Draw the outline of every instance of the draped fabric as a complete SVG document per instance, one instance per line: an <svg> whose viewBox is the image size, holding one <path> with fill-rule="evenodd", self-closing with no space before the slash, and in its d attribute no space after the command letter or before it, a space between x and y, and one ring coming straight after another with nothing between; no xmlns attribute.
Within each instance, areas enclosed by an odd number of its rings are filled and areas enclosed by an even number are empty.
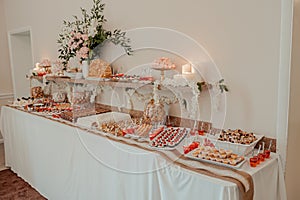
<svg viewBox="0 0 300 200"><path fill-rule="evenodd" d="M0 127L4 137L5 147L6 164L15 172L48 199L62 200L73 199L126 199L130 200L137 199L184 199L191 198L215 200L220 199L229 200L240 199L239 187L234 183L198 173L192 170L188 170L166 160L160 154L142 149L129 145L110 140L77 128L8 107L2 107ZM272 154L272 158L256 168L250 168L247 162L240 169L252 175L254 186L254 199L286 199L284 182L277 155Z"/></svg>

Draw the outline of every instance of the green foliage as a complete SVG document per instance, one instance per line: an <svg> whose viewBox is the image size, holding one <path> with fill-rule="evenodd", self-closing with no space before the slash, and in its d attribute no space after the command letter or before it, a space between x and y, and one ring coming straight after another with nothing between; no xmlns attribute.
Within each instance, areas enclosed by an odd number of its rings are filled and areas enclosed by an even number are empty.
<svg viewBox="0 0 300 200"><path fill-rule="evenodd" d="M222 79L218 82L219 84L218 83L219 87L219 88L221 92L221 93L226 92L230 91L229 90L228 88L224 83L224 79Z"/></svg>
<svg viewBox="0 0 300 200"><path fill-rule="evenodd" d="M69 42L71 38L71 32L79 33L88 35L88 47L90 50L89 56L92 57L99 53L96 47L100 46L106 41L112 42L113 44L122 46L127 55L131 55L133 51L132 50L130 44L130 39L126 37L126 32L116 29L112 31L106 30L103 26L107 21L105 18L103 13L105 5L101 3L101 0L93 0L93 5L89 13L85 8L81 8L81 17L73 16L74 20L72 21L63 21L62 33L60 33L57 42L59 45L58 53L59 51L59 57L62 61L65 67L71 58L76 56L76 52L70 50L69 46Z"/></svg>
<svg viewBox="0 0 300 200"><path fill-rule="evenodd" d="M197 82L197 84L199 92L202 92L203 88L201 87L204 86L206 84L203 80L202 82Z"/></svg>
<svg viewBox="0 0 300 200"><path fill-rule="evenodd" d="M229 90L227 86L226 86L224 82L225 82L224 79L222 79L217 82L217 86L218 86L222 94L224 92L229 92ZM204 87L207 83L203 81L201 82L197 82L197 84L199 92L202 92L203 88L203 85Z"/></svg>

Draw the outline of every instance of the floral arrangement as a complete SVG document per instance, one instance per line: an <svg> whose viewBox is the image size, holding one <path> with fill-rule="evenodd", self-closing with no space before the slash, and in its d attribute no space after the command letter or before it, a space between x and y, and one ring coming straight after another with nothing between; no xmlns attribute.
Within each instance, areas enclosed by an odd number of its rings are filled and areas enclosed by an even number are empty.
<svg viewBox="0 0 300 200"><path fill-rule="evenodd" d="M62 64L59 60L57 60L53 62L51 68L52 75L58 75L56 76L61 75L63 74L63 68L64 68Z"/></svg>
<svg viewBox="0 0 300 200"><path fill-rule="evenodd" d="M97 56L99 52L99 48L96 47L103 45L104 42L109 41L116 45L119 45L123 47L127 55L131 55L132 51L130 44L130 39L125 36L126 32L117 29L113 31L109 31L103 28L104 25L107 20L105 18L103 14L105 4L101 4L101 0L93 0L93 6L89 13L85 8L81 8L82 17L80 18L74 15L74 21L63 21L62 33L60 33L57 41L59 45L59 59L61 59L63 65L66 67L68 63L71 58L76 57L81 61Z"/></svg>
<svg viewBox="0 0 300 200"><path fill-rule="evenodd" d="M47 59L43 59L40 63L36 63L35 68L34 66L33 70L30 70L30 74L34 75L35 76L43 76L47 74L50 74L51 72L51 61Z"/></svg>
<svg viewBox="0 0 300 200"><path fill-rule="evenodd" d="M73 30L71 33L71 37L68 43L68 47L70 51L70 52L74 52L77 58L81 60L84 60L88 58L89 51L88 44L88 36L87 34L83 34L79 32L75 33Z"/></svg>
<svg viewBox="0 0 300 200"><path fill-rule="evenodd" d="M42 67L47 67L51 66L51 61L48 59L43 59L41 63L39 63L39 66Z"/></svg>
<svg viewBox="0 0 300 200"><path fill-rule="evenodd" d="M162 57L154 61L154 66L153 66L154 68L169 69L174 69L176 68L175 64L171 62L170 58L164 57Z"/></svg>

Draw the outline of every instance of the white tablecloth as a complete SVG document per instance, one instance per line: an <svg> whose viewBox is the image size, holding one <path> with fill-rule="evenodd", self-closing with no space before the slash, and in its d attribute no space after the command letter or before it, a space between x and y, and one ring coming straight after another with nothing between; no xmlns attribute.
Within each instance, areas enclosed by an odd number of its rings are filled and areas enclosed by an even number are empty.
<svg viewBox="0 0 300 200"><path fill-rule="evenodd" d="M54 121L8 107L2 107L0 127L4 137L6 165L29 183L48 199L62 200L89 199L126 199L130 200L139 199L201 199L218 200L225 199L231 200L239 199L239 191L237 186L233 183L210 177L186 170L165 161L160 155L137 148L109 140L103 137ZM254 183L254 199L262 200L286 199L285 186L277 155L272 154L272 159L268 160L256 168L251 168L247 162L241 169L252 175Z"/></svg>

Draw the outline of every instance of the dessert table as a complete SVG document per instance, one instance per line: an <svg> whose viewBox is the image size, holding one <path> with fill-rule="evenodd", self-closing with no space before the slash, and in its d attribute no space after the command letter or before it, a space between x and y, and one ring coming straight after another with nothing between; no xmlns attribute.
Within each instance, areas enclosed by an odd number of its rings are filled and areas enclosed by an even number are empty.
<svg viewBox="0 0 300 200"><path fill-rule="evenodd" d="M6 166L10 168L44 196L49 199L61 200L72 199L149 199L184 199L191 198L217 200L227 200L242 199L238 187L235 183L195 172L170 162L158 153L115 141L73 126L3 105L1 113L0 129L4 137ZM272 153L270 158L254 169L250 167L247 160L239 170L249 173L253 180L254 199L272 200L277 199L286 199L285 185L279 157Z"/></svg>

